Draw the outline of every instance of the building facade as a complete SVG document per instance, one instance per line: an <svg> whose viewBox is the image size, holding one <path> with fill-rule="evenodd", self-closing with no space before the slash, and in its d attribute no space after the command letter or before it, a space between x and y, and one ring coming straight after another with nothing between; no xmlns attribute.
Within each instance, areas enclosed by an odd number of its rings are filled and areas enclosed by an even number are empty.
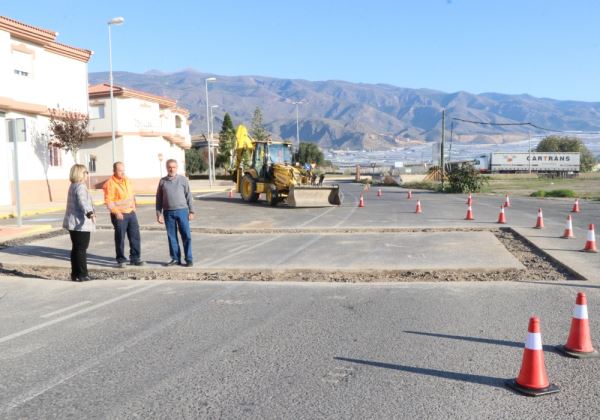
<svg viewBox="0 0 600 420"><path fill-rule="evenodd" d="M189 129L189 111L179 108L175 100L119 86L113 85L115 148L115 160L124 162L128 177L132 179L137 191L151 191L156 188L159 178L166 175L165 160L172 159L178 160L180 173L185 173L185 149L191 148L191 139ZM88 165L92 187L99 188L112 173L113 154L111 116L110 85L106 84L89 86L89 100L90 120L88 128L90 135L80 149L80 156Z"/></svg>
<svg viewBox="0 0 600 420"><path fill-rule="evenodd" d="M73 156L52 145L52 137L49 130L50 109L61 109L87 114L88 106L87 64L91 56L91 51L69 46L56 42L57 33L0 16L0 205L15 205L15 167L17 168L22 204L65 199L69 183L68 177L70 168L74 161ZM14 147L16 143L18 160L14 166Z"/></svg>

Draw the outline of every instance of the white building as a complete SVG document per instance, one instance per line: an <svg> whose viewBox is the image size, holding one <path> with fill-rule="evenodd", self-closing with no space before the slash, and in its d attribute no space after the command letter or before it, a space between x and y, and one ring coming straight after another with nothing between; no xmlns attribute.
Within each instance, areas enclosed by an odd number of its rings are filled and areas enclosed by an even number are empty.
<svg viewBox="0 0 600 420"><path fill-rule="evenodd" d="M91 55L91 51L56 43L57 33L25 24L0 15L0 205L10 205L15 203L14 191L13 138L17 137L21 200L22 204L65 199L69 183L69 170L74 161L71 155L50 145L49 120L49 109L63 109L87 114L88 104L87 64Z"/></svg>
<svg viewBox="0 0 600 420"><path fill-rule="evenodd" d="M177 159L180 173L185 173L185 149L191 148L191 139L189 129L189 111L177 107L176 101L168 98L113 85L115 144L115 160L124 162L127 176L133 180L136 191L154 191L160 177L166 175L165 162L169 159ZM112 148L110 84L89 86L89 98L90 120L88 128L90 135L80 149L80 155L87 164L90 171L92 187L100 187L106 179L112 175Z"/></svg>

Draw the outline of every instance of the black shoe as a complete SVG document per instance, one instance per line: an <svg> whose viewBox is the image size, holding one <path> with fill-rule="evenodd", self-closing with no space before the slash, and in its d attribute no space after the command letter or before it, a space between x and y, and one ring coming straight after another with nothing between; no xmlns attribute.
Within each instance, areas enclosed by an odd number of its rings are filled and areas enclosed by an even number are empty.
<svg viewBox="0 0 600 420"><path fill-rule="evenodd" d="M117 268L126 268L127 264L126 262L118 262L117 264Z"/></svg>
<svg viewBox="0 0 600 420"><path fill-rule="evenodd" d="M181 262L177 260L172 259L172 260L168 261L170 262L164 264L164 266L168 266L181 265Z"/></svg>
<svg viewBox="0 0 600 420"><path fill-rule="evenodd" d="M84 276L80 276L78 281L84 282L85 281L90 281L93 279L88 275Z"/></svg>
<svg viewBox="0 0 600 420"><path fill-rule="evenodd" d="M185 265L183 266L188 267L193 267L194 263L193 265L193 261L187 261Z"/></svg>
<svg viewBox="0 0 600 420"><path fill-rule="evenodd" d="M138 266L143 266L145 265L145 261L139 260L131 262L131 265Z"/></svg>
<svg viewBox="0 0 600 420"><path fill-rule="evenodd" d="M77 282L81 282L82 281L81 278L82 277L72 276L71 277L71 281Z"/></svg>

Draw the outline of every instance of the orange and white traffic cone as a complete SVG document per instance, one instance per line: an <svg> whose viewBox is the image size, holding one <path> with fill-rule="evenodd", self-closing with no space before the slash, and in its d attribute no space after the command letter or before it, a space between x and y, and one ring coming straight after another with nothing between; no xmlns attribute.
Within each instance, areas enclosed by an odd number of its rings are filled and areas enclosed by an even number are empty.
<svg viewBox="0 0 600 420"><path fill-rule="evenodd" d="M379 188L377 192L377 197L381 197L383 195L382 192L381 188Z"/></svg>
<svg viewBox="0 0 600 420"><path fill-rule="evenodd" d="M591 337L588 317L587 302L585 294L581 292L577 294L576 303L573 313L569 335L565 345L555 346L559 351L566 355L577 358L587 358L600 357L600 354L593 347Z"/></svg>
<svg viewBox="0 0 600 420"><path fill-rule="evenodd" d="M233 198L233 188L231 188L228 193L228 198Z"/></svg>
<svg viewBox="0 0 600 420"><path fill-rule="evenodd" d="M361 194L358 207L361 208L365 207L363 195Z"/></svg>
<svg viewBox="0 0 600 420"><path fill-rule="evenodd" d="M505 197L504 207L510 207L510 200L508 195L508 193Z"/></svg>
<svg viewBox="0 0 600 420"><path fill-rule="evenodd" d="M472 194L470 192L466 203L468 206L472 206L473 202L472 198Z"/></svg>
<svg viewBox="0 0 600 420"><path fill-rule="evenodd" d="M566 224L564 232L562 238L567 239L571 239L575 237L573 231L572 223L572 219L571 215L568 215Z"/></svg>
<svg viewBox="0 0 600 420"><path fill-rule="evenodd" d="M469 205L467 210L467 214L466 215L465 220L474 220L473 214L472 207L473 206Z"/></svg>
<svg viewBox="0 0 600 420"><path fill-rule="evenodd" d="M506 218L504 208L504 206L501 206L500 209L500 211L497 223L501 224L505 224L506 222Z"/></svg>
<svg viewBox="0 0 600 420"><path fill-rule="evenodd" d="M416 208L415 213L419 214L422 213L422 209L420 200L417 200Z"/></svg>
<svg viewBox="0 0 600 420"><path fill-rule="evenodd" d="M539 229L543 229L544 227L543 215L541 207L540 209L539 207L538 212L536 224L534 228Z"/></svg>
<svg viewBox="0 0 600 420"><path fill-rule="evenodd" d="M580 211L579 203L579 199L576 199L573 205L572 210L571 212L575 213L579 213Z"/></svg>
<svg viewBox="0 0 600 420"><path fill-rule="evenodd" d="M529 322L527 339L525 345L521 368L518 377L514 379L506 381L505 384L512 389L528 396L539 396L554 393L559 391L557 386L549 382L545 366L540 325L539 319L535 316L530 318Z"/></svg>
<svg viewBox="0 0 600 420"><path fill-rule="evenodd" d="M407 194L407 199L411 199L412 197L412 192L410 189Z"/></svg>
<svg viewBox="0 0 600 420"><path fill-rule="evenodd" d="M590 224L588 230L586 243L584 249L581 251L588 252L598 253L596 246L595 233L595 229L594 224Z"/></svg>

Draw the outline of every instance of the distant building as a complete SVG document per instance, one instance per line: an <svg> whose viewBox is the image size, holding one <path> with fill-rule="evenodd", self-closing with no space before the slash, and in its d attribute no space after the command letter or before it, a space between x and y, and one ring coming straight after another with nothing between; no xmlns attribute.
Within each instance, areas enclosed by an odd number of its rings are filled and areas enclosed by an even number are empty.
<svg viewBox="0 0 600 420"><path fill-rule="evenodd" d="M0 16L0 205L10 205L15 203L13 157L13 141L17 139L19 176L22 204L65 199L69 183L69 171L74 161L71 155L52 145L52 137L48 129L50 109L62 109L88 114L88 64L92 51L69 46L56 42L57 32L39 28L5 17Z"/></svg>
<svg viewBox="0 0 600 420"><path fill-rule="evenodd" d="M113 93L115 108L114 126L116 143L116 160L124 162L127 174L134 182L136 190L151 190L155 188L160 177L166 175L165 160L172 159L178 160L180 173L185 173L185 149L189 149L192 145L189 129L189 112L185 109L177 107L176 100L119 86L113 84ZM110 88L110 84L100 84L89 87L89 99L90 121L88 129L91 134L79 151L88 167L92 186L99 188L112 173L112 146Z"/></svg>

